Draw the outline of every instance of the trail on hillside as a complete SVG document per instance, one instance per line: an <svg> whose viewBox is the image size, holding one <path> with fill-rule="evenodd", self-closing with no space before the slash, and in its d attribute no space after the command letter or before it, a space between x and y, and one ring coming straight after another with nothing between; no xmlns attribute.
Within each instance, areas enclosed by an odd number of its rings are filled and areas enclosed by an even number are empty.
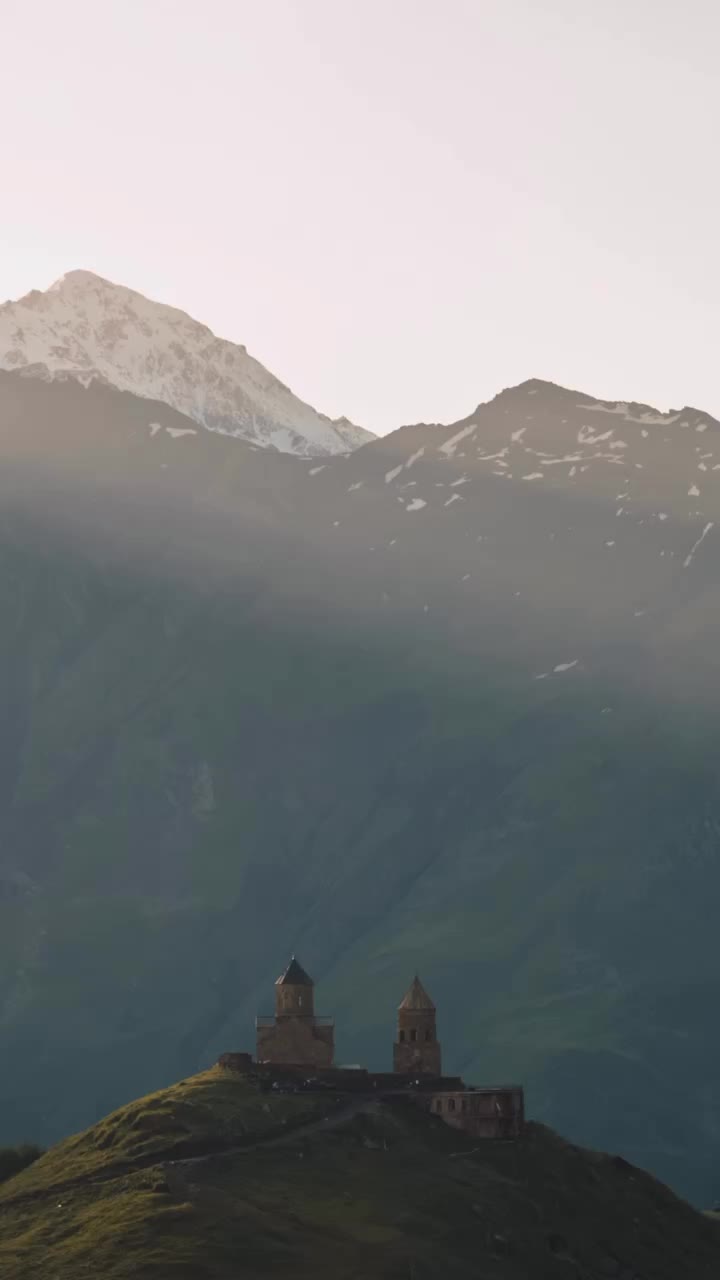
<svg viewBox="0 0 720 1280"><path fill-rule="evenodd" d="M242 1142L224 1144L216 1139L203 1143L199 1140L184 1144L205 1148L188 1155L169 1160L161 1153L156 1152L128 1161L119 1162L98 1173L90 1173L16 1195L4 1195L0 1203L0 1218L6 1209L52 1196L56 1196L83 1186L103 1184L133 1173L152 1168L174 1169L197 1164L217 1156L247 1153L262 1149L291 1144L314 1134L331 1131L360 1114L377 1110L380 1104L377 1098L355 1098L346 1106L317 1120L289 1126L281 1132L274 1132L268 1138L259 1138L254 1135Z"/></svg>

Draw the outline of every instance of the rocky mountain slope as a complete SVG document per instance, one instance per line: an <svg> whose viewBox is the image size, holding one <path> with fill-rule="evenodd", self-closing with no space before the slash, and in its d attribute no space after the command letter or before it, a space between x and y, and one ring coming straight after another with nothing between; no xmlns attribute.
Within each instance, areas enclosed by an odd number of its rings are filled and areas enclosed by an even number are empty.
<svg viewBox="0 0 720 1280"><path fill-rule="evenodd" d="M418 965L437 1003L446 1067L480 1083L525 1082L529 1112L585 1144L616 1149L703 1206L717 1197L720 1041L711 1012L720 994L714 903L719 887L717 478L719 424L694 409L668 415L534 382L507 391L454 427L414 425L341 458L301 459L207 432L173 409L97 382L47 381L14 373L0 375L0 782L0 1099L0 1139L50 1141L97 1119L126 1099L211 1063L223 1049L247 1047L283 955L297 948L319 983L319 1012L336 1013L340 1059L387 1066L396 1004Z"/></svg>
<svg viewBox="0 0 720 1280"><path fill-rule="evenodd" d="M143 397L162 401L206 428L242 438L258 445L304 456L345 453L372 438L372 434L344 419L333 421L302 402L239 345L217 338L208 328L177 309L151 301L131 289L116 285L90 272L79 270L69 272L44 292L34 290L19 300L0 305L0 368L53 379L72 377L87 385L93 378Z"/></svg>
<svg viewBox="0 0 720 1280"><path fill-rule="evenodd" d="M518 1142L473 1141L402 1101L382 1102L315 1094L284 1096L260 1093L254 1084L214 1069L131 1104L59 1146L0 1188L0 1269L7 1280L29 1280L50 1274L57 1280L89 1280L100 1272L109 1279L165 1280L273 1276L439 1280L481 1275L493 1280L626 1278L630 1280L714 1280L720 1264L720 1227L624 1160L571 1146L542 1126L531 1124Z"/></svg>

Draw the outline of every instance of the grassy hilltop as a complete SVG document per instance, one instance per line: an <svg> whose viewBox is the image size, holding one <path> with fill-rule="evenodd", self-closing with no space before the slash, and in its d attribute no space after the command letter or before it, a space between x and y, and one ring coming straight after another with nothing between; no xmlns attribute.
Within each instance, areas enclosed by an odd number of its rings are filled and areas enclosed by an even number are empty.
<svg viewBox="0 0 720 1280"><path fill-rule="evenodd" d="M531 1124L519 1142L472 1141L406 1103L386 1104L332 1094L277 1095L215 1068L124 1107L90 1129L59 1144L0 1189L0 1273L5 1280L127 1280L234 1280L238 1277L296 1277L300 1280L480 1280L594 1280L612 1276L636 1280L714 1280L720 1269L720 1225L692 1209L654 1179L620 1159L571 1146L542 1126Z"/></svg>

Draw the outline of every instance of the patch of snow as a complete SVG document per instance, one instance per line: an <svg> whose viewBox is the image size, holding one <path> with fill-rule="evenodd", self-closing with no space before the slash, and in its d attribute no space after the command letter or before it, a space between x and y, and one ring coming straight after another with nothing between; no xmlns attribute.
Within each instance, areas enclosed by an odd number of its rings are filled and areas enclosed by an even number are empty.
<svg viewBox="0 0 720 1280"><path fill-rule="evenodd" d="M454 502L462 499L462 495L456 493L452 495L445 501L444 506L446 507L450 505Z"/></svg>
<svg viewBox="0 0 720 1280"><path fill-rule="evenodd" d="M530 473L521 477L522 479L527 481L531 481L544 478L542 473L538 472L533 472L535 473Z"/></svg>
<svg viewBox="0 0 720 1280"><path fill-rule="evenodd" d="M580 404L575 407L588 411L601 412L608 414L617 415L625 417L629 407L627 403L622 402L618 402L612 406L600 404Z"/></svg>
<svg viewBox="0 0 720 1280"><path fill-rule="evenodd" d="M576 659L568 662L558 664L553 667L553 673L561 673L574 668L580 660Z"/></svg>
<svg viewBox="0 0 720 1280"><path fill-rule="evenodd" d="M162 424L157 422L153 422L149 424L149 427L151 438L155 436L158 432L162 430Z"/></svg>
<svg viewBox="0 0 720 1280"><path fill-rule="evenodd" d="M325 468L326 464L324 464L319 466L309 469L309 475L313 476L320 473Z"/></svg>
<svg viewBox="0 0 720 1280"><path fill-rule="evenodd" d="M403 471L403 464L399 464L399 465L385 473L385 483L387 484L391 482Z"/></svg>
<svg viewBox="0 0 720 1280"><path fill-rule="evenodd" d="M708 522L705 526L702 533L693 546L683 563L683 567L688 568L696 552L706 537L714 526L714 522Z"/></svg>
<svg viewBox="0 0 720 1280"><path fill-rule="evenodd" d="M517 442L521 441L527 429L525 426L516 430L511 433L511 439L513 442Z"/></svg>
<svg viewBox="0 0 720 1280"><path fill-rule="evenodd" d="M585 455L577 454L555 458L542 456L541 466L550 466L562 464L570 462L574 463L579 461Z"/></svg>
<svg viewBox="0 0 720 1280"><path fill-rule="evenodd" d="M196 429L190 428L182 429L184 428L178 428L166 427L165 430L173 439L177 439L187 435L197 435L198 433Z"/></svg>
<svg viewBox="0 0 720 1280"><path fill-rule="evenodd" d="M420 498L413 498L406 506L405 510L409 512L419 510L427 505L426 501Z"/></svg>
<svg viewBox="0 0 720 1280"><path fill-rule="evenodd" d="M611 438L614 433L613 428L603 433L595 433L593 428L584 424L579 430L577 434L577 441L581 444L595 444Z"/></svg>
<svg viewBox="0 0 720 1280"><path fill-rule="evenodd" d="M675 422L680 418L680 414L660 414L650 411L639 416L635 416L629 413L629 404L625 402L618 402L612 406L597 404L587 404L577 405L580 409L622 416L625 421L641 424L660 425L669 425Z"/></svg>
<svg viewBox="0 0 720 1280"><path fill-rule="evenodd" d="M446 457L451 457L454 453L460 441L466 438L477 430L478 423L472 423L464 428L449 439L439 447L438 451L446 455Z"/></svg>
<svg viewBox="0 0 720 1280"><path fill-rule="evenodd" d="M469 482L469 478L467 475L463 475L450 483L449 487L456 487L468 482Z"/></svg>
<svg viewBox="0 0 720 1280"><path fill-rule="evenodd" d="M477 457L478 461L493 461L505 458L508 452L508 446L504 446L500 451L493 455L488 455L478 452ZM503 465L507 465L507 463L503 463Z"/></svg>
<svg viewBox="0 0 720 1280"><path fill-rule="evenodd" d="M688 496L699 497L700 495L700 490L696 485L692 485L688 491Z"/></svg>
<svg viewBox="0 0 720 1280"><path fill-rule="evenodd" d="M364 481L359 481L350 485L347 492L352 492L357 490L363 486Z"/></svg>

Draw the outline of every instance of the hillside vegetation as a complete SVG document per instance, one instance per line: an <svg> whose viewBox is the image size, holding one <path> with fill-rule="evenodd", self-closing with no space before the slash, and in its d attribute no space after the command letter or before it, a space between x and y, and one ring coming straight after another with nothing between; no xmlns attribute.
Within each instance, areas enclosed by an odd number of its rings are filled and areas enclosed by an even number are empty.
<svg viewBox="0 0 720 1280"><path fill-rule="evenodd" d="M0 1272L5 1280L131 1280L230 1280L268 1277L331 1280L529 1280L598 1280L613 1277L641 1280L714 1280L720 1266L720 1226L676 1198L670 1191L623 1160L574 1147L534 1123L519 1142L471 1141L404 1101L393 1104L334 1096L266 1094L244 1079L214 1069L121 1109L89 1130L58 1145L0 1189Z"/></svg>

